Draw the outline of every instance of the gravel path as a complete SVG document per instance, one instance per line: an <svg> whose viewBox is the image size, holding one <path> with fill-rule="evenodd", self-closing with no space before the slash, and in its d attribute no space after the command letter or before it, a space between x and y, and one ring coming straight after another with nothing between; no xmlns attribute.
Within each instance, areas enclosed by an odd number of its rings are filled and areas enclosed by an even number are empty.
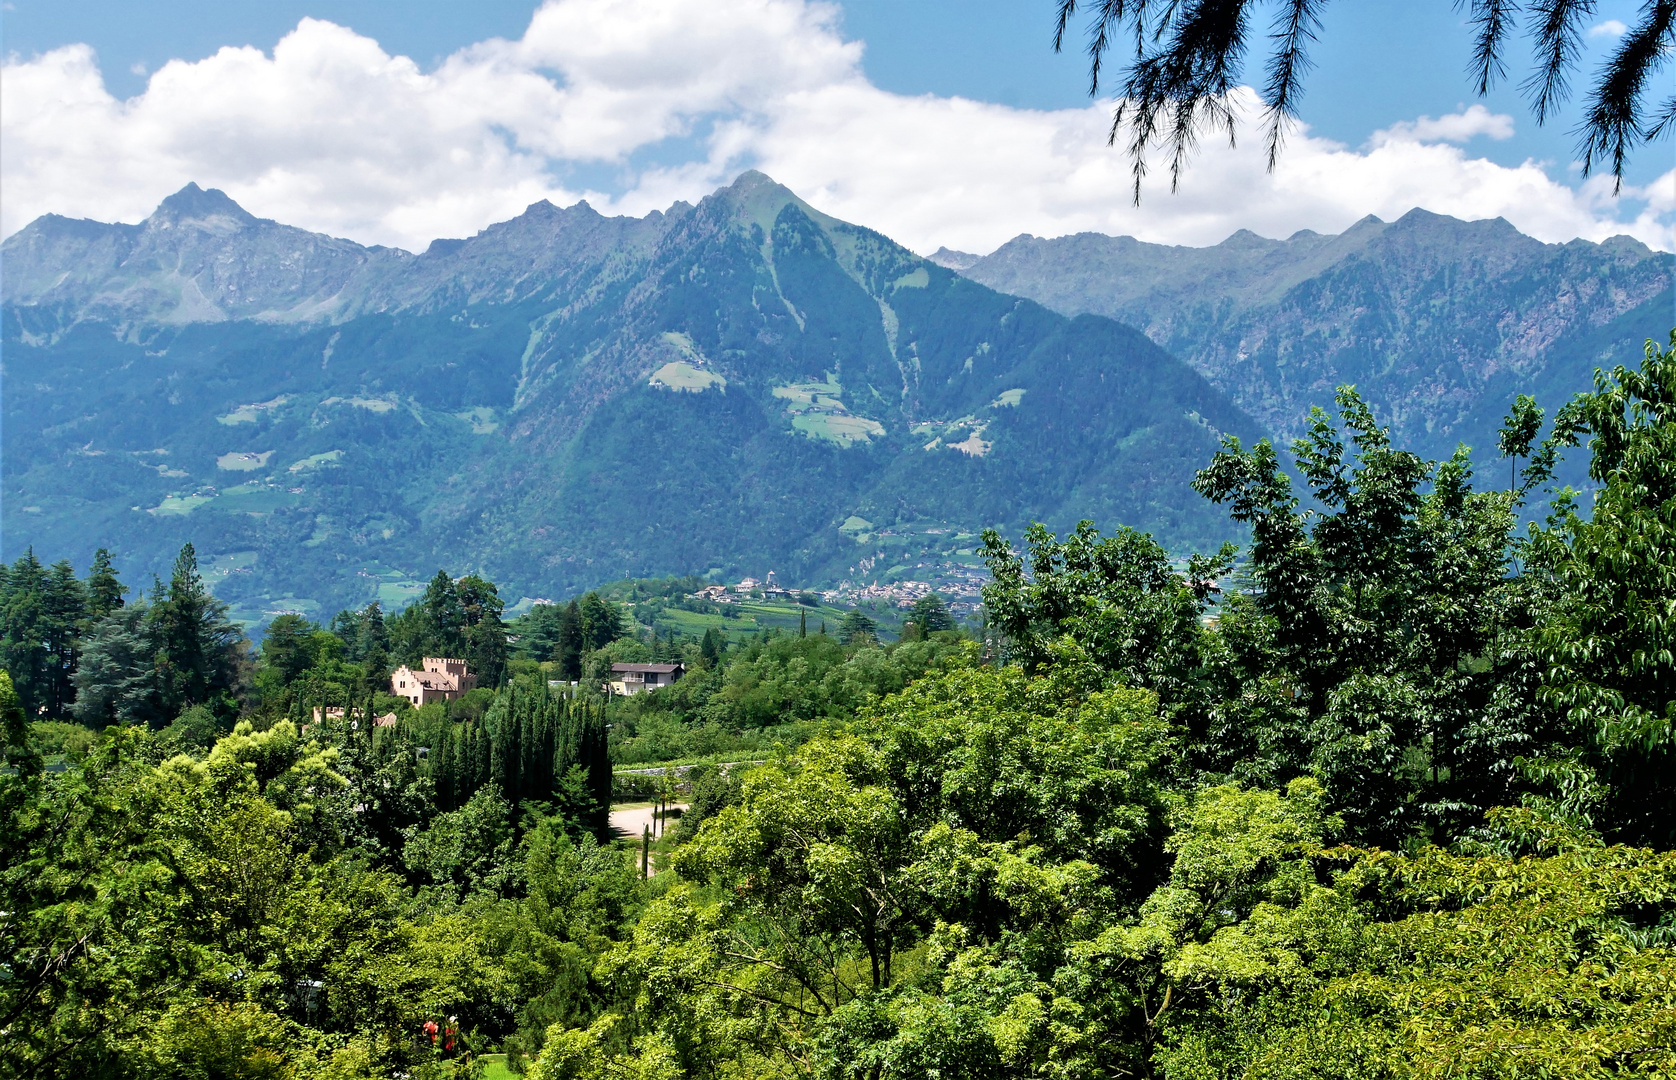
<svg viewBox="0 0 1676 1080"><path fill-rule="evenodd" d="M638 840L647 826L653 824L654 807L650 804L632 804L621 809L613 808L609 814L609 825L617 836L624 839ZM669 808L684 810L688 804L680 803L672 803ZM663 825L672 826L677 824L672 816Z"/></svg>

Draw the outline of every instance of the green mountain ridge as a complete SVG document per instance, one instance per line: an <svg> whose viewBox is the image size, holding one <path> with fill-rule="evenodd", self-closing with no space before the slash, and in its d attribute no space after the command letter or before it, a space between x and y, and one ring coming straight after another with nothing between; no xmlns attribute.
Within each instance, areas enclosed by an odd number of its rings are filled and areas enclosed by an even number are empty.
<svg viewBox="0 0 1676 1080"><path fill-rule="evenodd" d="M363 247L252 217L221 193L188 186L139 226L41 218L5 241L3 546L84 560L103 544L135 571L161 567L183 539L195 540L216 591L254 622L288 609L317 615L375 597L399 604L438 566L487 574L516 596L556 596L609 579L670 572L763 573L800 585L908 577L934 581L967 573L978 528L1095 518L1136 523L1180 547L1217 541L1228 528L1186 485L1224 432L1255 438L1261 429L1206 381L1134 330L1095 315L1070 318L972 282L866 229L823 215L762 174L749 173L699 203L632 220L542 203L469 239L438 241L422 254Z"/></svg>

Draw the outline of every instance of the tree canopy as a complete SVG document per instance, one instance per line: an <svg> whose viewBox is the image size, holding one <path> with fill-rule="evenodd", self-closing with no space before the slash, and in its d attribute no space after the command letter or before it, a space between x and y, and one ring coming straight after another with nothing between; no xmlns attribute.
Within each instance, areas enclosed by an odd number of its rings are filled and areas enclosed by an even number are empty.
<svg viewBox="0 0 1676 1080"><path fill-rule="evenodd" d="M0 670L0 1074L186 1080L468 1080L492 1050L533 1080L1051 1078L1125 1076L1180 1080L1385 1080L1428 1077L1663 1077L1676 1074L1676 859L1669 815L1676 706L1676 334L1552 413L1516 397L1497 444L1509 467L1479 488L1466 451L1436 462L1402 450L1351 387L1288 450L1226 439L1195 485L1250 533L1246 547L1181 558L1135 530L1032 528L1020 549L990 533L983 635L936 628L932 597L914 613L928 629L884 644L859 612L843 634L666 635L605 589L503 624L493 584L440 572L417 603L387 620L377 603L318 623L278 616L253 657L183 549L169 581L126 604L106 558L84 580L27 552L0 574L5 657L23 677ZM390 665L413 649L496 656L482 635L499 626L497 683L418 708L385 692ZM611 661L678 659L686 676L628 699L602 689ZM1587 446L1593 492L1551 491L1561 454ZM611 805L657 824L612 830Z"/></svg>

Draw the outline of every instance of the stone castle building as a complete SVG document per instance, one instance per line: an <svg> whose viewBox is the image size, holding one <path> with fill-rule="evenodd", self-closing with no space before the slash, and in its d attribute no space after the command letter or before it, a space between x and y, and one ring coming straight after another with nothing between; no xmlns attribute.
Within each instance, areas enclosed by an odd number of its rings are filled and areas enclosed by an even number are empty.
<svg viewBox="0 0 1676 1080"><path fill-rule="evenodd" d="M476 687L477 677L469 672L466 661L452 658L424 657L422 664L423 671L414 671L406 665L399 666L391 677L391 690L393 694L404 697L417 707L433 701L453 700Z"/></svg>

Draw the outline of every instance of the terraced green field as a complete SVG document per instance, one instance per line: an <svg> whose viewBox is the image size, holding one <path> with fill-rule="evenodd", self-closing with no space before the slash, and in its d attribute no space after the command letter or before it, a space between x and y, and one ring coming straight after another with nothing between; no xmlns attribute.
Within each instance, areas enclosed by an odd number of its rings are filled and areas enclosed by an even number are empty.
<svg viewBox="0 0 1676 1080"><path fill-rule="evenodd" d="M885 435L886 429L876 421L850 413L841 399L843 387L829 372L824 382L793 383L775 387L772 392L774 396L787 402L786 411L790 415L793 428L812 438L826 441L842 446L861 444Z"/></svg>
<svg viewBox="0 0 1676 1080"><path fill-rule="evenodd" d="M300 496L286 490L265 485L251 484L223 489L213 502L212 508L219 511L237 513L269 513L282 508L298 505L301 501Z"/></svg>
<svg viewBox="0 0 1676 1080"><path fill-rule="evenodd" d="M809 607L787 602L770 601L748 602L727 607L730 614L737 612L737 617L715 614L694 612L673 606L665 607L654 616L654 626L662 633L672 629L683 635L702 636L708 628L733 636L757 634L772 629L796 631L800 624L800 613L806 612L808 631L814 634L824 620L829 633L835 633L846 613L844 609L829 606Z"/></svg>

